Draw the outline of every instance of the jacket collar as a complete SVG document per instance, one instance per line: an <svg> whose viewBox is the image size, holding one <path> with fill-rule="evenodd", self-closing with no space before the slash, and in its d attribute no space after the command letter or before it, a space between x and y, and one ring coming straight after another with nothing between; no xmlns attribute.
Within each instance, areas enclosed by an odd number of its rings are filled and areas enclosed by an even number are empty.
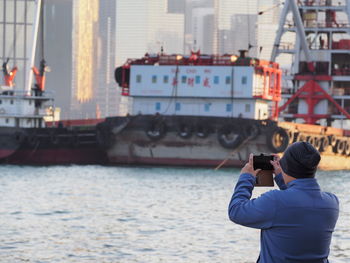
<svg viewBox="0 0 350 263"><path fill-rule="evenodd" d="M315 178L305 178L301 179L297 179L290 182L287 185L288 188L304 189L311 190L320 190L320 187Z"/></svg>

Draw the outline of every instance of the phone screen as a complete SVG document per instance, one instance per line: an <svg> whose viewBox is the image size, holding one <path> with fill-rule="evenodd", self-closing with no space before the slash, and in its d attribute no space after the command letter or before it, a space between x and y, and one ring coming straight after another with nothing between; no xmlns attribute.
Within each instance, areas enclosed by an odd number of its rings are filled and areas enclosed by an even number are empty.
<svg viewBox="0 0 350 263"><path fill-rule="evenodd" d="M270 155L256 155L258 156L253 156L253 164L254 170L258 169L267 170L273 170L273 167L271 163L269 162L272 160L274 160L274 156Z"/></svg>

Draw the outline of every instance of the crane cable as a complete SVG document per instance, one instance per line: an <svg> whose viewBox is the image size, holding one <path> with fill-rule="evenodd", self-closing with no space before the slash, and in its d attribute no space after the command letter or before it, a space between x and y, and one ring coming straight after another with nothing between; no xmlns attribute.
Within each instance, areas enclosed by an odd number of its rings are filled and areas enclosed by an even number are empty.
<svg viewBox="0 0 350 263"><path fill-rule="evenodd" d="M258 15L263 15L263 14L272 10L282 5L284 3L281 3L277 4L269 8L258 12Z"/></svg>

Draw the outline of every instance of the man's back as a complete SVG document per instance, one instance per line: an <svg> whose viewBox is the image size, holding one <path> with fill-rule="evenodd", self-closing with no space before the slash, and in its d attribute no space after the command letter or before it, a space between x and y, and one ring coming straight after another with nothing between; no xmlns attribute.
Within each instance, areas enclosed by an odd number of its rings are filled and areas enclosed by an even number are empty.
<svg viewBox="0 0 350 263"><path fill-rule="evenodd" d="M270 228L262 230L261 251L261 262L326 262L328 256L332 233L334 230L338 215L338 200L333 194L321 192L316 180L312 179L300 179L293 181L288 184L288 189L281 191L272 191L276 207L276 213Z"/></svg>
<svg viewBox="0 0 350 263"><path fill-rule="evenodd" d="M249 174L242 174L238 182L229 206L229 216L232 221L245 226L262 229L261 238L261 247L259 263L310 262L327 262L332 233L334 230L339 211L339 207L338 200L335 195L327 193L321 191L316 179L312 178L294 180L287 185L280 185L283 180L281 175L276 177L276 181L282 190L274 190L266 193L256 199L250 200L255 178Z"/></svg>

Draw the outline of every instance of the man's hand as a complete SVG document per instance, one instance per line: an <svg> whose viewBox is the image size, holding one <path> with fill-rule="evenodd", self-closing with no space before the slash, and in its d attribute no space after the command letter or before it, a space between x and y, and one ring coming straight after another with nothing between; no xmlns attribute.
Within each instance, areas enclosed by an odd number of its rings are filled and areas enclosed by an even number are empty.
<svg viewBox="0 0 350 263"><path fill-rule="evenodd" d="M280 157L276 154L272 154L274 157L274 161L270 161L270 162L274 168L273 172L275 176L276 176L281 173L282 173L282 168L281 168L279 163L280 159Z"/></svg>
<svg viewBox="0 0 350 263"><path fill-rule="evenodd" d="M253 163L253 154L250 154L249 158L249 162L242 168L241 173L241 174L246 173L252 174L252 175L256 177L256 175L262 170L260 169L254 170Z"/></svg>

